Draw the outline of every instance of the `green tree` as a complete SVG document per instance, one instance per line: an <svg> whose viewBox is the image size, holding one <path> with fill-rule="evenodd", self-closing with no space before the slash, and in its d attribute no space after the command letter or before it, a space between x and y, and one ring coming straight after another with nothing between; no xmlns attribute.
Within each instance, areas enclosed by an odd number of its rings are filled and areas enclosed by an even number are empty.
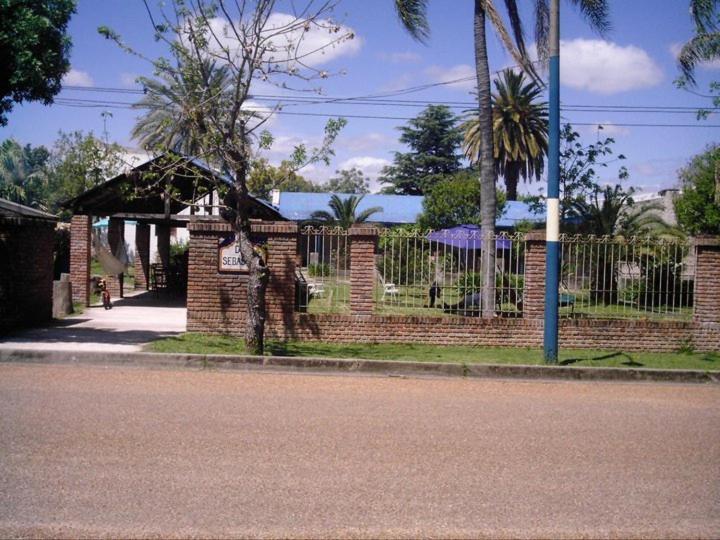
<svg viewBox="0 0 720 540"><path fill-rule="evenodd" d="M46 166L50 154L44 146L33 148L29 145L22 147L14 139L7 139L0 146L0 197L24 205L44 210L48 210L48 178Z"/></svg>
<svg viewBox="0 0 720 540"><path fill-rule="evenodd" d="M423 202L423 211L418 222L421 227L437 230L452 227L463 224L471 224L480 225L481 221L480 210L478 203L481 197L480 190L480 185L477 181L477 173L472 170L463 170L436 183L425 196ZM498 211L503 212L505 200L503 194L498 194Z"/></svg>
<svg viewBox="0 0 720 540"><path fill-rule="evenodd" d="M611 164L627 159L622 153L615 156L613 146L615 141L611 136L586 145L580 138L580 134L569 124L564 124L561 133L560 164L560 200L561 220L566 223L576 221L581 217L577 212L578 208L600 190L599 183L598 169L606 168ZM628 171L624 166L620 166L617 172L618 180L624 180L628 179ZM602 126L598 126L598 130L602 132Z"/></svg>
<svg viewBox="0 0 720 540"><path fill-rule="evenodd" d="M369 193L369 181L360 169L354 167L349 169L336 170L336 175L321 186L321 191L340 193L365 194Z"/></svg>
<svg viewBox="0 0 720 540"><path fill-rule="evenodd" d="M524 73L506 69L494 82L496 92L492 94L493 117L493 142L496 173L505 179L507 200L517 200L517 190L518 182L521 177L526 181L539 180L543 172L548 145L548 114L547 103L540 101L542 89L536 82L526 80ZM477 163L480 159L481 132L478 119L476 115L464 124L465 133L464 142L465 154L472 163Z"/></svg>
<svg viewBox="0 0 720 540"><path fill-rule="evenodd" d="M400 128L401 134L399 141L410 147L410 153L395 152L393 165L384 168L379 179L382 183L391 184L382 191L387 193L413 195L422 195L446 175L456 172L460 169L460 156L459 151L462 138L462 131L457 125L458 120L448 107L441 105L430 105L407 125Z"/></svg>
<svg viewBox="0 0 720 540"><path fill-rule="evenodd" d="M209 94L215 97L207 102L207 106L220 107L226 106L232 99L226 94L232 86L229 67L207 59L202 59L202 69L182 68L175 70L162 71L157 79L141 77L137 81L144 86L146 95L132 107L145 111L132 129L131 135L144 149L159 152L171 150L190 156L198 156L202 150L195 127L202 119L197 116L205 114L205 103ZM206 84L200 84L196 77L207 76ZM222 116L221 111L213 111L213 115Z"/></svg>
<svg viewBox="0 0 720 540"><path fill-rule="evenodd" d="M67 34L67 27L70 17L75 11L75 0L0 0L0 93L0 125L7 125L7 116L15 103L26 101L41 101L46 104L52 103L55 95L60 91L62 78L70 67L69 56L71 41Z"/></svg>
<svg viewBox="0 0 720 540"><path fill-rule="evenodd" d="M159 9L153 9L146 3L155 39L166 54L152 59L125 42L118 34L108 27L100 27L98 31L127 51L149 61L157 79L163 84L178 80L189 87L180 110L198 149L194 154L218 167L232 182L213 180L222 198L221 216L229 223L237 238L240 252L248 268L246 295L245 341L248 352L263 354L266 313L265 298L269 277L264 248L252 234L251 216L252 200L247 184L256 151L269 148L274 140L264 127L271 114L262 115L252 106L250 89L260 81L284 87L314 83L328 78L329 73L308 58L319 59L324 50L354 38L353 32L333 21L331 16L332 2L315 3L309 0L296 5L292 15L279 12L276 0L258 0L254 2L218 2L214 0L172 0L160 3ZM328 162L333 155L332 145L345 123L345 119L330 119L326 125L322 144L316 148L297 145L288 160L296 170L309 163ZM229 77L223 91L213 92L215 77L213 64L203 60L209 58L228 69ZM319 45L307 37L329 37ZM178 168L184 166L184 159L179 155L175 161Z"/></svg>
<svg viewBox="0 0 720 540"><path fill-rule="evenodd" d="M504 0L512 34L507 29L496 5L499 0L474 0L473 22L475 63L478 97L478 117L481 146L480 172L481 194L481 235L490 243L494 234L496 209L496 177L494 160L493 131L489 61L487 51L486 19L490 20L504 46L519 65L530 75L538 79L534 68L528 58L523 37L523 28L516 0ZM427 0L395 0L396 11L403 25L416 40L424 41L429 35L429 26L426 16ZM493 287L495 262L493 249L484 249L481 264L482 282L488 285L482 291L483 317L490 318L494 316L494 294ZM578 7L591 25L601 31L607 28L608 0L569 0ZM548 0L535 0L536 36L539 54L543 59L547 55L549 16Z"/></svg>
<svg viewBox="0 0 720 540"><path fill-rule="evenodd" d="M247 179L249 191L255 196L268 201L272 200L270 194L272 190L278 190L288 192L316 192L321 191L319 187L301 176L289 163L282 163L277 167L269 164L268 160L263 157L254 161L250 172Z"/></svg>
<svg viewBox="0 0 720 540"><path fill-rule="evenodd" d="M50 209L54 212L61 212L62 218L70 217L61 210L62 203L75 197L87 190L98 185L120 173L126 164L123 158L123 148L116 144L108 144L97 138L92 132L85 134L79 131L68 133L61 132L53 147L51 157L48 163L49 203Z"/></svg>
<svg viewBox="0 0 720 540"><path fill-rule="evenodd" d="M333 194L328 204L331 212L322 210L311 213L311 219L324 225L337 226L344 228L349 228L354 224L367 222L372 215L383 210L381 207L374 207L368 208L358 213L357 209L365 195L351 195L345 198Z"/></svg>
<svg viewBox="0 0 720 540"><path fill-rule="evenodd" d="M633 200L634 188L625 189L619 184L612 186L600 186L595 184L588 197L573 203L575 213L581 220L579 232L601 236L622 236L626 237L655 234L663 232L669 232L670 226L666 223L655 213L663 209L662 205L656 204L649 204L638 207Z"/></svg>
<svg viewBox="0 0 720 540"><path fill-rule="evenodd" d="M679 170L679 177L681 181L682 192L675 202L675 210L679 225L687 234L720 234L720 145L714 144L707 147L705 151L693 157L685 168Z"/></svg>

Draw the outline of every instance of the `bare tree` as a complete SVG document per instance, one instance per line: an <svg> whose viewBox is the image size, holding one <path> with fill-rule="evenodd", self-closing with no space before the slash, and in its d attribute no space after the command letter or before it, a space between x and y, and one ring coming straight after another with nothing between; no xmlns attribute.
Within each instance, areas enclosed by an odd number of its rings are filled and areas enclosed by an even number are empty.
<svg viewBox="0 0 720 540"><path fill-rule="evenodd" d="M266 129L267 122L281 107L280 103L264 109L252 101L251 89L262 83L272 84L284 90L320 91L312 85L334 74L318 68L318 58L343 43L354 38L352 31L331 18L335 2L330 0L283 3L289 13L280 12L277 0L171 0L154 9L144 0L156 40L167 45L168 57L150 58L124 42L120 36L107 27L99 27L99 32L125 50L151 62L157 78L182 86L181 103L174 104L184 128L199 156L215 166L232 179L230 185L216 180L222 203L221 214L231 225L236 234L243 258L249 269L245 342L250 353L262 354L264 347L265 295L269 277L264 251L251 237L250 211L252 202L247 183L253 151L272 146L272 136ZM316 161L328 162L333 153L331 146L346 121L334 118L327 123L322 144L316 148L296 147L289 160L297 168ZM217 85L219 69L223 71L223 84Z"/></svg>

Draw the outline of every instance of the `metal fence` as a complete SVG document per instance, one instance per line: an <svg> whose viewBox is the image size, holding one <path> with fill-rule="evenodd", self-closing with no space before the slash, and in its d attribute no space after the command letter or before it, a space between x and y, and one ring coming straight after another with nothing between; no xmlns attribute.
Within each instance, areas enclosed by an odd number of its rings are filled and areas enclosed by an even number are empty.
<svg viewBox="0 0 720 540"><path fill-rule="evenodd" d="M560 286L560 315L567 317L625 318L646 319L688 319L692 317L694 273L693 251L688 243L679 239L605 237L561 235L562 276Z"/></svg>
<svg viewBox="0 0 720 540"><path fill-rule="evenodd" d="M483 286L481 274L481 253L482 241L479 229L467 227L457 227L449 230L436 231L407 228L384 229L380 232L376 257L375 303L377 312L384 314L425 315L450 315L479 316L481 312L481 291ZM520 316L522 312L524 273L525 236L521 234L497 234L489 243L495 246L496 259L495 270L495 311L505 316Z"/></svg>
<svg viewBox="0 0 720 540"><path fill-rule="evenodd" d="M296 309L303 312L318 313L349 313L350 277L350 260L348 230L340 227L319 227L307 226L302 229L298 246L299 252L299 264L296 269L297 290Z"/></svg>
<svg viewBox="0 0 720 540"><path fill-rule="evenodd" d="M676 239L604 237L561 235L560 317L578 318L691 319L693 310L694 252L686 241ZM481 266L482 240L478 228L461 227L440 231L425 230L411 227L379 229L374 272L374 300L376 313L415 316L479 316L481 312ZM302 229L298 246L300 263L297 268L297 310L312 313L349 313L351 259L348 230L337 227L308 227ZM523 311L527 241L524 233L498 233L491 240L495 250L494 312L498 317L520 317Z"/></svg>

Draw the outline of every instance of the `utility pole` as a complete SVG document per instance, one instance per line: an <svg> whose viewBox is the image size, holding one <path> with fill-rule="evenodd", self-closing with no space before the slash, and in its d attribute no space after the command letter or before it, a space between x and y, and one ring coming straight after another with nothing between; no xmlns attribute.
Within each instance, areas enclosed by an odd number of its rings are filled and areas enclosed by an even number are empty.
<svg viewBox="0 0 720 540"><path fill-rule="evenodd" d="M559 0L551 0L550 10L549 31L549 136L548 163L547 213L546 228L546 285L544 323L544 357L546 363L558 363L558 339L559 271L560 262L559 257L559 165L560 119L560 41Z"/></svg>

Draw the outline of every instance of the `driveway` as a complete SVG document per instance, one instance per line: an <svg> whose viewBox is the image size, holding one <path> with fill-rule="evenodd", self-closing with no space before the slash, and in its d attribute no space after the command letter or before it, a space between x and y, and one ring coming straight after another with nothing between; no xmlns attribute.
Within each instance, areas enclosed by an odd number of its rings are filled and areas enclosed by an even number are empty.
<svg viewBox="0 0 720 540"><path fill-rule="evenodd" d="M247 372L224 372L76 366L1 364L0 369L0 537L265 537L636 538L718 538L720 531L720 386L694 385L419 379Z"/></svg>
<svg viewBox="0 0 720 540"><path fill-rule="evenodd" d="M25 330L0 339L0 348L29 349L45 349L75 351L79 350L86 351L131 352L140 351L143 345L153 340L183 333L186 328L186 312L184 300L170 297L155 298L154 293L144 292L115 301L113 309L107 311L101 307L89 307L81 314L70 316L45 327Z"/></svg>

